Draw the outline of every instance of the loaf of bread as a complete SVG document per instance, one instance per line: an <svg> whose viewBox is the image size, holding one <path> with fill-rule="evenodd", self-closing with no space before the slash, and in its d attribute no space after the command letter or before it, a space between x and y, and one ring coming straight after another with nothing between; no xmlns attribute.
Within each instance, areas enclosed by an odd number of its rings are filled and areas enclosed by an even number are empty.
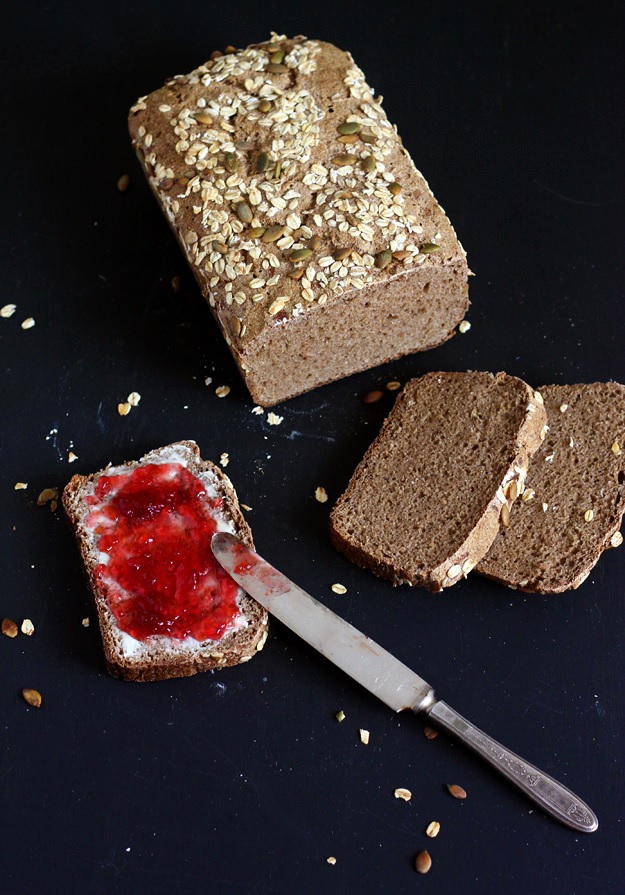
<svg viewBox="0 0 625 895"><path fill-rule="evenodd" d="M96 607L107 667L111 675L140 682L192 675L197 672L248 661L263 646L267 632L267 615L264 609L244 593L216 562L209 547L212 534L218 530L231 531L252 547L252 537L230 481L219 468L201 458L197 444L184 441L151 451L138 461L104 469L90 476L75 475L63 491L63 506L73 528Z"/></svg>
<svg viewBox="0 0 625 895"><path fill-rule="evenodd" d="M549 431L539 451L532 460L522 494L511 513L509 527L501 530L490 551L476 568L478 572L520 590L544 593L556 593L576 588L585 580L605 549L623 543L620 528L625 508L625 386L612 382L576 385L540 387L548 417Z"/></svg>
<svg viewBox="0 0 625 895"><path fill-rule="evenodd" d="M254 401L267 407L324 384L400 356L437 346L453 335L468 307L468 269L465 255L452 226L408 154L375 95L349 54L320 41L274 35L268 42L216 56L187 75L173 77L160 89L139 99L130 110L129 129L138 158L219 325Z"/></svg>
<svg viewBox="0 0 625 895"><path fill-rule="evenodd" d="M546 435L546 417L541 398L522 380L505 374L471 373L431 373L407 383L378 435L354 473L347 488L330 513L330 534L333 544L352 561L397 584L422 585L435 592L454 584L469 573L488 551L502 525L508 522L511 506L523 487L529 461Z"/></svg>

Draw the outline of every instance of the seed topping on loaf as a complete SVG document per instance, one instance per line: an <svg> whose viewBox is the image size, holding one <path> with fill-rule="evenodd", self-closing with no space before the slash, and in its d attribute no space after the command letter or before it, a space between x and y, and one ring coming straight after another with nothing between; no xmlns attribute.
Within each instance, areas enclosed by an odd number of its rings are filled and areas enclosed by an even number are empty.
<svg viewBox="0 0 625 895"><path fill-rule="evenodd" d="M465 256L450 225L436 204L363 75L349 54L323 42L274 34L268 42L214 57L187 75L174 77L161 90L140 99L131 109L130 129L155 191L186 246L191 262L208 282L210 305L226 303L233 311L227 337L241 342L254 337L263 326L278 326L352 290L360 290L394 271L425 264L438 267L451 257Z"/></svg>

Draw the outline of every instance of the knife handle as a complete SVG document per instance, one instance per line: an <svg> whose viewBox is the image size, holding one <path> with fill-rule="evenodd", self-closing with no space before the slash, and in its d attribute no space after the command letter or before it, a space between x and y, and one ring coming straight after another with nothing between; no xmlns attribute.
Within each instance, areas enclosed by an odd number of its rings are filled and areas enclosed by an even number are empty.
<svg viewBox="0 0 625 895"><path fill-rule="evenodd" d="M598 819L592 810L578 797L564 786L491 738L476 727L441 700L437 700L426 712L429 719L470 748L497 770L547 813L567 826L581 832L594 832L598 827Z"/></svg>

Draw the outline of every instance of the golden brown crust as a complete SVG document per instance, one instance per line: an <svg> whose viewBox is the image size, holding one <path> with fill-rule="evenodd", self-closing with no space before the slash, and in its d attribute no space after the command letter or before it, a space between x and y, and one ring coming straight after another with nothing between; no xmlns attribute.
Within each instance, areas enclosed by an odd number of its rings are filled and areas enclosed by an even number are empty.
<svg viewBox="0 0 625 895"><path fill-rule="evenodd" d="M466 575L488 551L522 486L531 456L537 449L545 433L546 415L530 386L518 379L499 372L496 377L480 373L432 373L406 384L375 442L370 447L329 517L331 542L352 561L395 583L422 585L435 592L452 585ZM486 482L479 480L484 474L482 464L489 467Z"/></svg>
<svg viewBox="0 0 625 895"><path fill-rule="evenodd" d="M128 128L150 184L185 254L255 400L267 406L320 384L408 352L427 349L450 337L468 309L466 257L450 224L350 55L325 42L274 37L268 42L216 58L137 101L131 109ZM356 320L371 338L357 334L355 361L327 336L336 330L350 331ZM385 332L385 323L400 314L404 317L397 331ZM386 300L386 313L367 313L372 304ZM305 360L298 360L298 333L304 333ZM290 333L291 342L284 358L281 351L282 334Z"/></svg>
<svg viewBox="0 0 625 895"><path fill-rule="evenodd" d="M135 681L151 681L188 676L202 671L245 662L263 647L267 634L267 614L262 607L244 593L239 599L239 605L247 624L243 627L228 633L218 641L205 641L190 649L168 637L154 636L141 643L135 640L132 653L125 646L125 642L95 576L95 568L98 563L97 545L91 532L84 523L90 509L84 498L92 492L99 478L113 472L110 466L97 473L85 476L75 475L64 489L62 500L65 512L75 534L83 565L97 612L107 669L112 676ZM253 548L252 533L242 514L234 488L226 475L212 463L201 459L198 445L186 440L152 451L137 461L129 461L113 470L130 469L151 462L161 462L167 458L179 458L195 476L208 478L218 494L223 497L223 513L234 533Z"/></svg>

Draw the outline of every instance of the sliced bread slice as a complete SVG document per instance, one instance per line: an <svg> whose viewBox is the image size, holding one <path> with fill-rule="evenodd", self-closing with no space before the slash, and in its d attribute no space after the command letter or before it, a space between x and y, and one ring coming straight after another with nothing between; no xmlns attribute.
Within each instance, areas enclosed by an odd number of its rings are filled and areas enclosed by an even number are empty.
<svg viewBox="0 0 625 895"><path fill-rule="evenodd" d="M334 545L354 562L397 584L422 585L435 592L451 585L464 576L483 558L509 514L510 506L523 485L530 456L537 450L545 434L546 416L540 398L524 381L504 373L446 373L432 373L406 383L378 436L355 471L348 486L330 514L330 536Z"/></svg>
<svg viewBox="0 0 625 895"><path fill-rule="evenodd" d="M532 462L521 497L511 514L509 527L501 531L488 554L478 565L476 571L512 587L531 592L556 593L576 588L585 580L605 549L623 543L620 527L625 509L625 386L613 382L575 385L545 386L540 389L548 415L549 433Z"/></svg>
<svg viewBox="0 0 625 895"><path fill-rule="evenodd" d="M107 468L88 476L75 475L63 491L63 506L73 528L97 611L107 668L113 676L130 680L147 681L186 676L202 671L247 661L261 649L267 636L267 614L262 607L246 595L218 565L210 549L211 534L218 530L228 530L253 547L252 534L242 514L234 487L222 471L210 462L202 460L196 443L184 440L152 451L137 461Z"/></svg>

